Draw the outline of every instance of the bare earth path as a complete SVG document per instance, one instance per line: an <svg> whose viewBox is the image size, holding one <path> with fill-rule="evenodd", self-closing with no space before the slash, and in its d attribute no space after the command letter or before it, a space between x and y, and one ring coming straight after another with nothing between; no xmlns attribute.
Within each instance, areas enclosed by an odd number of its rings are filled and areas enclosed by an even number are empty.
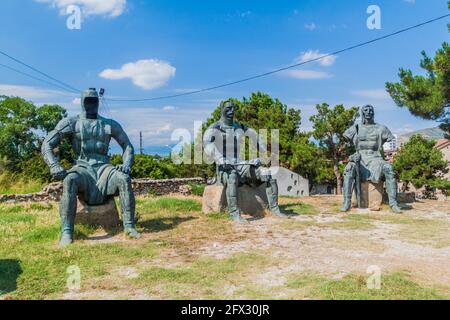
<svg viewBox="0 0 450 320"><path fill-rule="evenodd" d="M164 216L158 225L148 221L143 223L149 230L138 243L165 242L156 259L143 259L133 266L123 265L111 270L111 275L100 280L106 284L114 278L115 287L112 291L107 284L103 290L93 288L80 292L64 293L63 298L132 298L144 299L165 298L290 298L306 299L321 297L307 292L302 289L318 285L313 281L320 282L344 279L349 275L371 276L366 272L371 265L380 270L382 276L400 272L406 274L408 279L421 286L435 289L443 297L450 298L450 202L427 201L415 203L401 215L395 215L385 206L381 212L354 210L347 214L338 212L340 198L330 196L282 200L284 210L298 214L287 220L268 217L261 219L252 219L248 225L235 225L219 214L214 218L206 218L199 212L191 212L185 215ZM121 235L112 238L87 240L86 244L126 242ZM210 282L201 283L211 275ZM130 289L130 280L136 286ZM250 255L249 259L242 255Z"/></svg>

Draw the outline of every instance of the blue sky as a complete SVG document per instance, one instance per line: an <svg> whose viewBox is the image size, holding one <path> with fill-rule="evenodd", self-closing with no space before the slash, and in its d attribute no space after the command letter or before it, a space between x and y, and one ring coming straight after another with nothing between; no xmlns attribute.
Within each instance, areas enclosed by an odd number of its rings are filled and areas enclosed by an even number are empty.
<svg viewBox="0 0 450 320"><path fill-rule="evenodd" d="M104 87L108 96L118 98L142 98L174 94L206 87L268 71L320 54L327 53L448 13L446 0L348 0L344 1L240 0L193 1L179 0L1 0L0 5L0 49L78 88ZM172 131L177 128L193 129L193 120L204 121L221 100L231 97L241 98L255 91L266 92L292 107L302 109L302 130L310 129L308 119L314 112L315 103L343 104L349 107L370 103L377 108L377 121L389 125L394 133L400 134L437 125L435 123L415 118L406 110L398 108L384 91L384 82L397 80L398 68L402 66L419 72L420 52L424 49L432 55L449 37L446 19L390 39L342 54L334 58L306 65L296 70L201 94L159 101L135 103L110 103L102 108L103 114L121 122L137 147L139 131L143 131L146 151L163 150L160 146L169 145ZM78 97L0 68L0 94L20 95L36 103L60 103L74 115L79 109ZM66 26L65 8L69 4L78 5L82 11L81 30L69 30ZM377 4L381 9L381 30L369 30L366 25L368 5ZM0 57L0 63L27 70L4 57Z"/></svg>

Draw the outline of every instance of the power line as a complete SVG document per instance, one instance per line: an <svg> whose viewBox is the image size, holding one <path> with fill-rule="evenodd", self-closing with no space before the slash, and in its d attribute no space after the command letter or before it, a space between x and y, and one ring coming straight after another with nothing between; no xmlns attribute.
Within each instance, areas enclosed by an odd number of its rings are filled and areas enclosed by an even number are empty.
<svg viewBox="0 0 450 320"><path fill-rule="evenodd" d="M41 71L26 63L16 58L15 58L8 54L0 50L0 54L24 66L48 78L73 91L77 93L80 93L81 91L68 84L65 83L53 77L46 73Z"/></svg>
<svg viewBox="0 0 450 320"><path fill-rule="evenodd" d="M450 13L409 27L408 27L386 35L367 41L343 49L327 54L325 54L319 57L284 67L278 69L253 76L230 82L202 89L171 95L162 96L150 98L136 99L108 99L109 101L118 102L135 102L152 101L186 96L213 90L237 84L253 80L267 76L297 67L329 57L333 56L380 41L400 34L446 18L450 16Z"/></svg>
<svg viewBox="0 0 450 320"><path fill-rule="evenodd" d="M68 91L67 88L61 86L46 80L41 78L39 78L27 73L6 65L0 63L0 67L13 71L22 75L24 75L38 81L58 88L63 90L67 92L73 93L72 91Z"/></svg>

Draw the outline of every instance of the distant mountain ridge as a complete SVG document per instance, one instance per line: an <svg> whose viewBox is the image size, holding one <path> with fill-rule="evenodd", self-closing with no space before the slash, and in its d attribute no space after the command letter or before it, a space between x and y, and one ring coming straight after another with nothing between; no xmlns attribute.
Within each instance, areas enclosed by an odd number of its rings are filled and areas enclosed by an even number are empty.
<svg viewBox="0 0 450 320"><path fill-rule="evenodd" d="M411 137L416 134L420 134L421 135L425 138L429 140L434 140L443 139L445 138L444 133L445 132L438 127L433 127L435 128L429 128L415 131L405 134L399 136L398 141L400 145L405 143L408 142Z"/></svg>

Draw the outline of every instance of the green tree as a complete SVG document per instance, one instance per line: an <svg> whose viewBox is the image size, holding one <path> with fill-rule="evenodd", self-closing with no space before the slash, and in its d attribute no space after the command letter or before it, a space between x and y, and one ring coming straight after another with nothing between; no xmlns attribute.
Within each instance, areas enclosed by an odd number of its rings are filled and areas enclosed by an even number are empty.
<svg viewBox="0 0 450 320"><path fill-rule="evenodd" d="M435 142L426 139L420 135L415 135L405 144L404 144L394 159L394 170L398 173L400 180L406 183L406 187L410 182L416 188L426 187L427 188L435 188L443 190L450 190L450 182L442 176L448 172L447 163L443 157L442 152L434 148Z"/></svg>
<svg viewBox="0 0 450 320"><path fill-rule="evenodd" d="M341 162L347 158L352 150L346 142L343 134L347 128L351 125L353 119L358 109L356 107L347 109L342 105L338 105L331 109L328 104L325 103L316 105L317 114L310 117L313 127L312 135L317 141L322 152L321 154L328 160L328 166L331 166L335 178L337 193L342 194L342 173ZM324 169L327 167L323 167L319 172L323 175L327 175L328 170Z"/></svg>
<svg viewBox="0 0 450 320"><path fill-rule="evenodd" d="M426 75L414 75L412 71L408 69L401 68L399 73L400 82L395 83L387 82L386 88L392 98L399 107L406 107L413 115L430 120L437 120L441 122L440 128L445 131L448 137L450 137L450 115L447 108L450 107L450 47L448 43L444 42L441 47L436 53L434 58L430 58L423 50L420 67L426 71ZM448 6L450 10L450 0Z"/></svg>
<svg viewBox="0 0 450 320"><path fill-rule="evenodd" d="M315 184L323 183L325 182L334 183L335 179L332 168L326 158L324 150L310 139L312 135L311 133L302 133L294 143L294 150L291 162L292 164L292 170L298 173L309 180L310 188Z"/></svg>
<svg viewBox="0 0 450 320"><path fill-rule="evenodd" d="M41 142L43 133L47 132L57 124L67 113L62 107L55 105L45 105L41 107L37 107L32 103L25 100L19 97L14 97L0 96L0 157L8 159L7 169L19 173L22 164L39 155Z"/></svg>
<svg viewBox="0 0 450 320"><path fill-rule="evenodd" d="M268 94L257 92L251 94L250 98L243 98L242 100L232 99L238 106L235 115L238 122L256 130L265 129L279 129L279 135L280 164L290 169L293 169L292 157L294 152L295 144L300 133L300 125L301 121L300 110L290 108L285 104L281 103L278 99L271 98ZM204 127L205 130L210 125L220 119L220 106L214 110L212 115L207 121ZM268 145L268 151L271 151L270 136L269 130Z"/></svg>

